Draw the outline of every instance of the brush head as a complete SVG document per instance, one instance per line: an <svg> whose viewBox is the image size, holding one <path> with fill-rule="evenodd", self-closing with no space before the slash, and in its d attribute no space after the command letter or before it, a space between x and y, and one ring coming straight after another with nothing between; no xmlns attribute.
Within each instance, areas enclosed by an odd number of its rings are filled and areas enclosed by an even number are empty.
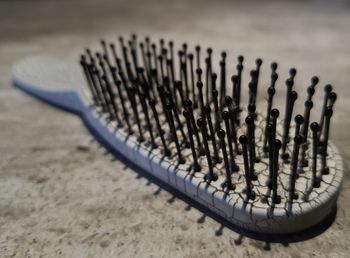
<svg viewBox="0 0 350 258"><path fill-rule="evenodd" d="M327 165L329 154L335 150L329 146L328 139L333 106L338 98L331 85L324 86L325 99L319 124L310 121L311 112L315 112L312 98L315 94L319 78L315 76L311 78L311 84L307 89L307 98L304 103L305 108L304 115L293 115L299 97L294 87L297 71L294 67L289 70L289 77L285 79L286 88L282 89L276 86L279 76L277 72L278 64L274 62L270 64L271 71L270 82L261 83L261 67L265 64L260 57L255 60L255 69L250 71L250 82L243 79L244 57L239 55L235 65L226 62L229 58L225 51L221 51L219 64L214 64L214 51L210 47L203 51L203 47L196 45L193 50L187 43L183 43L176 53L174 41L159 40L159 46L147 37L136 44L137 36L133 34L131 40L125 44L124 39L120 38L120 54L114 44L101 41L103 55L99 52L93 53L89 50L80 56L80 65L83 69L91 95L97 110L114 114L126 131L131 132L145 140L142 144L146 149L148 141L164 154L176 153L167 157L172 164L202 178L204 182L217 191L223 191L239 202L249 203L254 211L256 202L261 202L265 213L275 209L282 215L268 215L284 217L293 216L292 209L297 209L311 201L317 202L320 188L326 191L331 184L319 179L320 187L312 189L314 177L321 178L321 171L327 169L332 176L336 171ZM273 101L277 91L286 92L285 108L281 113ZM259 101L258 91L263 92L268 104L263 105ZM322 145L326 151L313 150L314 146ZM108 84L113 85L112 92L108 91ZM265 89L259 89L263 85L270 85ZM219 180L224 180L226 184L218 184ZM316 153L316 159L312 158L312 153ZM235 74L228 74L235 68ZM291 210L285 207L291 203ZM303 173L303 177L299 177L299 173ZM308 192L307 203L305 197ZM271 190L266 192L266 187Z"/></svg>

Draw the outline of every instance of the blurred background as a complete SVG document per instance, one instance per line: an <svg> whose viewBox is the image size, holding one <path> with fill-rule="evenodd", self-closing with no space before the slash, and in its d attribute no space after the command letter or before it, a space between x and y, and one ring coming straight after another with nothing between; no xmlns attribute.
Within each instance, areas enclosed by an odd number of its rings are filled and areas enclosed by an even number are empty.
<svg viewBox="0 0 350 258"><path fill-rule="evenodd" d="M315 75L320 76L316 107L321 107L323 99L323 86L330 82L339 96L332 119L331 138L342 154L347 168L350 160L349 114L350 80L350 3L344 0L286 1L189 1L133 0L123 1L101 0L2 0L0 4L0 228L0 253L6 257L36 257L42 256L89 257L103 256L120 257L211 257L219 256L250 257L274 256L279 257L302 257L306 256L331 257L346 257L349 249L349 183L347 178L339 200L337 219L326 232L313 239L304 242L286 245L266 243L241 237L239 233L222 228L220 224L143 178L138 177L132 170L111 156L94 141L78 118L36 101L13 88L10 82L11 66L22 58L34 55L47 55L78 63L79 54L87 47L95 47L101 38L112 40L135 33L142 37L149 36L154 40L174 40L177 47L185 41L191 48L200 43L203 47L213 47L217 62L222 49L228 52L228 65L233 71L237 55L245 55L246 70L252 68L257 57L263 58L261 86L259 90L261 106L268 85L269 66L272 61L278 62L280 78L278 82L276 103L283 106L285 88L284 83L290 67L297 67L296 88L304 97L311 77ZM303 97L298 101L297 111L303 110Z"/></svg>

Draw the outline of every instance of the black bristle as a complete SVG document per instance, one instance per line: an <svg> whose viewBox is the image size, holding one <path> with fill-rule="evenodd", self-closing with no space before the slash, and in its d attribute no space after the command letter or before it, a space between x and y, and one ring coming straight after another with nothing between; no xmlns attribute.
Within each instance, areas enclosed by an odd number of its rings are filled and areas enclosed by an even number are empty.
<svg viewBox="0 0 350 258"><path fill-rule="evenodd" d="M173 86L174 86L175 78L175 74L173 66L172 62L173 63L171 59L169 59L165 62L167 63L168 76L172 85Z"/></svg>
<svg viewBox="0 0 350 258"><path fill-rule="evenodd" d="M203 111L204 114L209 128L210 134L210 139L212 143L214 154L213 159L214 164L222 162L221 161L218 151L217 146L215 135L214 127L212 122L211 115L211 109L209 105L205 105L207 106L204 106Z"/></svg>
<svg viewBox="0 0 350 258"><path fill-rule="evenodd" d="M132 61L134 68L136 74L138 69L139 68L137 56L136 51L137 50L133 47L131 42L129 42L129 45L131 56Z"/></svg>
<svg viewBox="0 0 350 258"><path fill-rule="evenodd" d="M148 97L149 97L151 93L150 92L150 87L149 82L145 76L144 71L145 73L144 68L140 67L138 67L137 70L137 76L139 84L142 88L142 89L147 96Z"/></svg>
<svg viewBox="0 0 350 258"><path fill-rule="evenodd" d="M163 38L162 37L159 41L160 51L162 51L163 50L165 46L165 42Z"/></svg>
<svg viewBox="0 0 350 258"><path fill-rule="evenodd" d="M101 102L102 102L102 108L106 110L108 104L105 97L105 93L103 85L101 83L101 76L100 71L95 64L96 63L92 63L89 69L90 69L91 73L91 77L96 84L96 89L98 89L99 94Z"/></svg>
<svg viewBox="0 0 350 258"><path fill-rule="evenodd" d="M145 37L145 41L148 46L152 45L151 44L151 41L149 36L147 34Z"/></svg>
<svg viewBox="0 0 350 258"><path fill-rule="evenodd" d="M318 136L319 126L317 122L312 122L314 123L311 123L310 127L312 134L312 177L313 184L312 187L318 188L320 185L321 180L320 179L317 175L317 163L318 145Z"/></svg>
<svg viewBox="0 0 350 258"><path fill-rule="evenodd" d="M154 70L152 68L150 72L148 84L149 88L151 94L147 94L149 95L153 96L151 97L157 100L157 95L156 90L159 84L158 83L155 79L155 75L153 73Z"/></svg>
<svg viewBox="0 0 350 258"><path fill-rule="evenodd" d="M100 67L102 70L102 74L106 74L106 70L103 60L102 55L98 52L96 52L96 56L98 60L98 63Z"/></svg>
<svg viewBox="0 0 350 258"><path fill-rule="evenodd" d="M231 112L229 111L223 111L222 113L222 117L224 121L226 130L227 140L228 145L229 149L230 163L230 168L232 172L236 172L239 171L239 167L237 165L235 161L235 156L233 151L232 140L230 124Z"/></svg>
<svg viewBox="0 0 350 258"><path fill-rule="evenodd" d="M231 78L232 86L232 98L235 102L235 105L238 105L237 100L238 96L237 95L238 88L237 90L238 86L238 77L237 75L233 75Z"/></svg>
<svg viewBox="0 0 350 258"><path fill-rule="evenodd" d="M302 144L303 140L302 136L298 135L294 138L294 145L292 158L291 171L289 189L289 202L293 202L293 200L298 199L298 195L295 190L295 184L297 177L297 163L299 151L299 146Z"/></svg>
<svg viewBox="0 0 350 258"><path fill-rule="evenodd" d="M86 81L89 87L93 100L94 104L97 105L98 105L98 96L94 85L91 78L87 63L86 64L86 59L84 55L81 55L80 64L82 66Z"/></svg>
<svg viewBox="0 0 350 258"><path fill-rule="evenodd" d="M320 126L319 134L318 138L320 142L321 135L324 128L325 111L326 111L328 105L330 93L332 92L333 88L330 84L329 84L324 87L324 100L322 110L321 116L319 124Z"/></svg>
<svg viewBox="0 0 350 258"><path fill-rule="evenodd" d="M253 70L250 72L251 78L251 80L249 84L249 91L250 89L249 96L250 94L249 100L249 104L256 104L256 100L257 84L258 73L257 70Z"/></svg>
<svg viewBox="0 0 350 258"><path fill-rule="evenodd" d="M193 101L196 103L197 99L196 101L196 90L195 83L194 70L194 66L193 62L194 58L193 54L189 54L188 57L190 65L190 79L191 83L192 97Z"/></svg>
<svg viewBox="0 0 350 258"><path fill-rule="evenodd" d="M221 62L220 63L220 110L222 113L225 104L224 99L226 95L226 54L227 56L226 52L222 52L221 56L222 58Z"/></svg>
<svg viewBox="0 0 350 258"><path fill-rule="evenodd" d="M164 65L163 60L164 60L162 55L159 55L158 57L160 74L161 81L163 82L165 75L164 69Z"/></svg>
<svg viewBox="0 0 350 258"><path fill-rule="evenodd" d="M250 81L248 85L249 93L249 99L248 103L250 104L254 104L255 103L254 94L254 84L251 80L251 83Z"/></svg>
<svg viewBox="0 0 350 258"><path fill-rule="evenodd" d="M127 74L130 79L131 80L132 80L136 79L135 75L132 70L131 68L131 64L129 63L130 62L126 63L126 68Z"/></svg>
<svg viewBox="0 0 350 258"><path fill-rule="evenodd" d="M145 38L146 47L146 51L149 52L150 52L150 39L147 35Z"/></svg>
<svg viewBox="0 0 350 258"><path fill-rule="evenodd" d="M190 91L188 81L188 76L186 63L183 61L181 65L182 77L182 81L184 82L185 88L185 98L189 98ZM185 61L188 58L184 58Z"/></svg>
<svg viewBox="0 0 350 258"><path fill-rule="evenodd" d="M209 171L207 175L206 173L205 180L209 183L212 181L216 181L218 177L214 172L213 168L213 164L212 160L208 143L207 138L207 131L205 119L201 118L197 120L197 124L200 129L202 136L202 140L204 144L204 147L208 165Z"/></svg>
<svg viewBox="0 0 350 258"><path fill-rule="evenodd" d="M228 149L229 149L230 161L230 168L232 172L237 172L239 169L235 161L235 156L233 150L232 143L231 139L232 139L231 135L230 122L231 112L229 111L226 111L222 112L222 118L224 121L226 130Z"/></svg>
<svg viewBox="0 0 350 258"><path fill-rule="evenodd" d="M256 155L256 145L255 140L256 142L255 135L255 121L257 117L256 110L256 105L254 104L249 104L248 107L248 115L252 117L253 118L253 122L251 125L251 129L250 134L251 132L250 141L251 141L250 143L252 146L252 153L254 162L259 162L261 158Z"/></svg>
<svg viewBox="0 0 350 258"><path fill-rule="evenodd" d="M217 83L217 74L215 73L213 73L211 78L211 82L212 92L214 91L212 90L217 90L216 81ZM210 100L213 101L213 98Z"/></svg>
<svg viewBox="0 0 350 258"><path fill-rule="evenodd" d="M151 148L153 149L158 148L158 145L156 144L154 135L153 130L152 124L149 116L148 109L146 94L142 92L140 94L140 99L141 105L143 109L143 114L144 112L147 127L151 140Z"/></svg>
<svg viewBox="0 0 350 258"><path fill-rule="evenodd" d="M121 89L121 82L117 79L116 74L115 68L112 68L112 74L114 82L115 85L118 91L118 97L119 97L123 112L123 117L126 122L128 129L128 133L131 134L133 133L129 118L129 114L126 107L125 102L125 101L122 90Z"/></svg>
<svg viewBox="0 0 350 258"><path fill-rule="evenodd" d="M202 70L203 69L200 68L196 69L197 81L198 83L198 81L202 81Z"/></svg>
<svg viewBox="0 0 350 258"><path fill-rule="evenodd" d="M256 68L255 73L254 90L254 95L255 101L256 101L258 93L258 89L260 73L260 68L262 64L262 59L258 58L257 60L256 58Z"/></svg>
<svg viewBox="0 0 350 258"><path fill-rule="evenodd" d="M273 161L273 165L272 184L272 200L274 204L279 204L281 201L281 196L277 194L278 184L278 174L279 166L278 168L279 151L281 147L282 144L280 140L276 139L278 140L275 140L273 150L274 148Z"/></svg>
<svg viewBox="0 0 350 258"><path fill-rule="evenodd" d="M278 64L276 62L272 62L274 63L271 63L270 68L271 66L271 72L272 70L271 74L275 74L278 67Z"/></svg>
<svg viewBox="0 0 350 258"><path fill-rule="evenodd" d="M167 76L168 76L170 81L172 85L174 85L175 77L172 61L171 59L167 59L166 62L166 66Z"/></svg>
<svg viewBox="0 0 350 258"><path fill-rule="evenodd" d="M296 134L300 135L298 134L300 134L300 130L301 126L304 122L304 117L301 115L299 114L295 116L295 120L296 128L295 127Z"/></svg>
<svg viewBox="0 0 350 258"><path fill-rule="evenodd" d="M305 120L302 128L302 132L301 134L303 137L305 142L304 143L302 146L301 153L300 165L301 167L305 167L308 166L308 161L306 158L306 152L308 145L307 138L308 134L308 130L310 118L310 113L313 106L313 104L312 100L306 100L304 106L305 104L304 118Z"/></svg>
<svg viewBox="0 0 350 258"><path fill-rule="evenodd" d="M268 147L269 168L269 177L267 183L267 187L268 185L269 189L272 189L272 183L274 168L273 170L274 160L274 142L275 140L273 136L274 132L274 129L272 124L268 124L268 125L265 130L266 130L265 133L267 135L269 144Z"/></svg>
<svg viewBox="0 0 350 258"><path fill-rule="evenodd" d="M151 83L155 85L153 86L157 89L160 85L158 78L156 69L154 68L152 68L151 71Z"/></svg>
<svg viewBox="0 0 350 258"><path fill-rule="evenodd" d="M265 120L265 132L263 146L263 151L266 152L268 151L267 142L267 127L270 122L271 109L273 104L273 98L275 94L276 90L275 89L275 85L278 78L278 76L276 72L277 67L277 63L272 63L271 66L272 71L271 76L271 82L270 86L267 91L268 95L267 104L267 110Z"/></svg>
<svg viewBox="0 0 350 258"><path fill-rule="evenodd" d="M133 46L136 50L137 47L137 36L134 32L131 36L132 40Z"/></svg>
<svg viewBox="0 0 350 258"><path fill-rule="evenodd" d="M109 59L105 53L102 57L103 57L103 59L107 65L109 69L110 71L112 67L112 65Z"/></svg>
<svg viewBox="0 0 350 258"><path fill-rule="evenodd" d="M112 119L115 119L117 122L117 127L119 128L123 127L123 125L120 118L116 101L114 93L106 75L102 75L102 78L106 87L108 94L110 104L112 107L111 111L112 110L113 111L111 114Z"/></svg>
<svg viewBox="0 0 350 258"><path fill-rule="evenodd" d="M289 95L289 99L287 100L288 104L287 108L285 112L285 118L283 126L282 151L282 158L285 162L286 161L289 159L289 154L287 153L286 152L287 145L289 140L289 134L290 124L292 116L294 105L295 102L298 96L298 94L294 91L292 91Z"/></svg>
<svg viewBox="0 0 350 258"><path fill-rule="evenodd" d="M171 93L172 94L171 89L170 86L170 81L168 76L165 76L163 79L163 86L166 90L166 91ZM174 99L172 96L171 94L172 103L173 102L175 101L173 101Z"/></svg>
<svg viewBox="0 0 350 258"><path fill-rule="evenodd" d="M173 41L169 41L168 44L169 45L170 59L173 67L174 63L174 43Z"/></svg>
<svg viewBox="0 0 350 258"><path fill-rule="evenodd" d="M178 51L178 55L179 71L179 76L181 81L183 81L183 75L182 68L184 56L184 54L182 50L180 50Z"/></svg>
<svg viewBox="0 0 350 258"><path fill-rule="evenodd" d="M178 128L180 130L183 140L184 145L185 145L187 149L188 147L189 149L190 145L188 141L184 131L183 129L183 125L181 121L178 113L174 104L173 99L171 92L167 91L165 94L165 96L167 99L167 100L171 106L172 107L177 126L175 127Z"/></svg>
<svg viewBox="0 0 350 258"><path fill-rule="evenodd" d="M86 51L86 53L88 56L90 60L90 63L93 65L95 65L95 60L90 49L88 48L84 51Z"/></svg>
<svg viewBox="0 0 350 258"><path fill-rule="evenodd" d="M112 54L112 55L113 56L115 63L118 58L118 56L115 45L114 43L110 43L109 46L111 50Z"/></svg>
<svg viewBox="0 0 350 258"><path fill-rule="evenodd" d="M105 75L107 78L107 72L103 62L101 56L99 56L99 63L100 67L102 70L102 72L97 69L96 70L99 83L100 81L100 85L103 95L104 95L107 107L107 111L108 109L111 115L113 112L113 106L112 99L108 90L108 86L103 78Z"/></svg>
<svg viewBox="0 0 350 258"><path fill-rule="evenodd" d="M218 95L219 95L217 90L214 89L212 92L212 96L214 105L215 124L215 129L216 131L220 129L220 127L221 117L219 112Z"/></svg>
<svg viewBox="0 0 350 258"><path fill-rule="evenodd" d="M103 54L106 55L107 59L109 59L108 50L107 49L107 45L105 41L106 40L100 40L101 45L103 50Z"/></svg>
<svg viewBox="0 0 350 258"><path fill-rule="evenodd" d="M199 45L198 44L195 48L196 54L196 69L200 69L201 68L200 63L201 63L200 56L200 51L201 49Z"/></svg>
<svg viewBox="0 0 350 258"><path fill-rule="evenodd" d="M99 70L95 68L94 70L94 74L97 78L96 82L98 83L101 94L103 100L103 104L102 107L104 111L110 111L111 114L110 108L110 105L109 100L107 96L107 91L105 87L103 82L102 81L101 75Z"/></svg>
<svg viewBox="0 0 350 258"><path fill-rule="evenodd" d="M201 171L201 167L198 162L195 145L194 144L192 129L191 119L191 115L189 111L188 110L184 110L183 114L186 120L187 127L190 141L190 145L193 159L193 164L192 164L194 173L195 172L197 172Z"/></svg>
<svg viewBox="0 0 350 258"><path fill-rule="evenodd" d="M93 64L88 64L86 65L88 78L91 80L91 84L93 87L94 91L96 95L96 102L97 106L99 106L104 105L103 101L103 97L101 91L101 90L95 77L94 68L95 70L95 68Z"/></svg>
<svg viewBox="0 0 350 258"><path fill-rule="evenodd" d="M135 87L136 86L133 86L129 87L128 93L131 106L134 113L134 115L139 132L139 135L137 139L139 142L143 142L145 140L144 137L142 128L140 120L139 115L137 108L137 104L135 96L137 91Z"/></svg>
<svg viewBox="0 0 350 258"><path fill-rule="evenodd" d="M277 118L278 118L280 113L278 109L272 109L271 112L271 124L273 127L273 137L275 140L276 134L277 122Z"/></svg>
<svg viewBox="0 0 350 258"><path fill-rule="evenodd" d="M150 51L147 51L146 54L146 61L148 66L150 70L150 76L152 73L152 68L153 70L152 61L152 55Z"/></svg>
<svg viewBox="0 0 350 258"><path fill-rule="evenodd" d="M165 48L163 48L161 52L161 54L163 58L164 61L167 61L168 59L168 50Z"/></svg>
<svg viewBox="0 0 350 258"><path fill-rule="evenodd" d="M130 63L127 50L126 46L121 43L122 45L122 50L124 62L126 71L129 76L132 74L129 66L130 64Z"/></svg>
<svg viewBox="0 0 350 258"><path fill-rule="evenodd" d="M204 104L203 89L203 83L200 81L199 80L196 84L198 91L199 95L200 109L201 110L203 110Z"/></svg>
<svg viewBox="0 0 350 258"><path fill-rule="evenodd" d="M168 157L171 156L171 152L168 147L165 140L163 131L159 120L158 113L156 109L156 102L154 99L150 99L149 102L149 104L151 108L153 114L153 118L155 119L158 132L158 134L161 139L162 144L164 149L164 155Z"/></svg>
<svg viewBox="0 0 350 258"><path fill-rule="evenodd" d="M142 59L144 67L145 67L147 76L149 81L150 81L151 73L151 68L149 67L149 63L147 59L146 53L144 48L144 44L141 42L140 41L140 46Z"/></svg>
<svg viewBox="0 0 350 258"><path fill-rule="evenodd" d="M273 167L275 156L274 158L275 152L274 146L275 148L276 135L277 119L279 115L279 110L277 109L272 109L271 112L271 120L266 129L269 145L268 146L269 168L269 180L268 185L271 189L272 187Z"/></svg>
<svg viewBox="0 0 350 258"><path fill-rule="evenodd" d="M233 107L233 101L231 97L230 96L226 96L225 99L225 106L227 107L231 114L230 119L231 130L232 140L234 144L236 154L241 154L241 151L238 146L237 133L236 124L236 120L237 108Z"/></svg>
<svg viewBox="0 0 350 258"><path fill-rule="evenodd" d="M218 130L217 135L220 141L221 149L223 153L223 156L226 174L226 179L222 186L228 190L228 191L236 189L234 188L236 187L232 184L231 175L231 170L229 162L227 156L225 138L225 132L223 129L219 129L221 130Z"/></svg>
<svg viewBox="0 0 350 258"><path fill-rule="evenodd" d="M179 94L182 106L183 104L184 106L184 103L185 99L183 90L182 86L182 82L180 81L175 81L175 88L176 90Z"/></svg>
<svg viewBox="0 0 350 258"><path fill-rule="evenodd" d="M187 50L188 48L187 43L183 43L182 45L183 51L183 59L184 71L186 75L184 78L185 82L185 85L186 83L188 88L188 80L187 76L188 72L188 62L187 64L188 54ZM189 94L189 89L188 92Z"/></svg>
<svg viewBox="0 0 350 258"><path fill-rule="evenodd" d="M296 75L297 71L295 68L292 68L289 70L290 78L294 83L294 79Z"/></svg>
<svg viewBox="0 0 350 258"><path fill-rule="evenodd" d="M182 46L183 51L185 59L187 56L187 51L188 47L187 43L183 43Z"/></svg>
<svg viewBox="0 0 350 258"><path fill-rule="evenodd" d="M244 57L242 56L238 56L238 64L236 68L237 68L237 88L235 96L236 104L236 105L239 109L240 112L241 91L242 79L242 72L244 67L243 66Z"/></svg>
<svg viewBox="0 0 350 258"><path fill-rule="evenodd" d="M255 173L255 169L254 162L255 164L254 155L254 150L253 133L254 117L252 116L247 116L245 120L247 127L248 142L249 156L249 162L250 176L251 180L257 180L257 176Z"/></svg>
<svg viewBox="0 0 350 258"><path fill-rule="evenodd" d="M248 139L245 135L241 135L243 136L240 136L239 140L242 146L243 159L244 163L244 167L246 186L246 194L248 199L254 199L255 195L255 194L252 190L251 178L249 166L248 151L247 144L248 146Z"/></svg>
<svg viewBox="0 0 350 258"><path fill-rule="evenodd" d="M153 58L154 68L156 72L157 78L158 81L159 79L159 66L157 58L158 54L157 56L157 49L156 44L152 43L151 46L151 51L152 49L151 55Z"/></svg>
<svg viewBox="0 0 350 258"><path fill-rule="evenodd" d="M178 158L178 163L180 164L184 164L186 161L187 160L183 157L179 141L177 135L174 121L173 114L173 108L171 104L169 103L168 102L165 106L165 110L169 120L169 125L172 136L173 141L174 140L176 147Z"/></svg>
<svg viewBox="0 0 350 258"><path fill-rule="evenodd" d="M205 58L206 66L206 79L205 90L206 104L210 104L209 93L211 92L210 87L210 78L212 78L212 72L213 74L212 67L212 52L213 52L211 48L208 48L207 51L207 55L208 55L206 59Z"/></svg>
<svg viewBox="0 0 350 258"><path fill-rule="evenodd" d="M295 69L293 68L289 70L290 78L285 81L287 87L286 94L285 111L286 117L288 112L290 103L291 95L293 88L294 84L294 80L295 72L294 74ZM282 149L283 147L283 140L282 142Z"/></svg>
<svg viewBox="0 0 350 258"><path fill-rule="evenodd" d="M117 58L116 61L117 66L118 70L118 73L120 73L124 75L125 74L126 74L124 70L123 71L122 62L120 58Z"/></svg>
<svg viewBox="0 0 350 258"><path fill-rule="evenodd" d="M209 92L208 94L210 86L209 83L211 77L209 76L210 72L209 61L208 57L204 59L205 63L205 70L206 68L205 73L206 71L205 76L205 90L204 88L205 103L208 104L209 102Z"/></svg>
<svg viewBox="0 0 350 258"><path fill-rule="evenodd" d="M193 112L192 101L188 99L186 101L185 99L184 107L188 110L190 114L190 118L193 130L193 132L195 135L197 143L197 147L199 156L205 155L205 152L202 145L199 135L197 125L195 121L194 115Z"/></svg>
<svg viewBox="0 0 350 258"><path fill-rule="evenodd" d="M326 175L329 174L329 168L327 165L327 159L328 151L327 153L329 135L330 127L330 120L333 114L333 110L332 107L327 107L325 111L325 123L323 136L321 148L321 152L322 170L322 174Z"/></svg>
<svg viewBox="0 0 350 258"><path fill-rule="evenodd" d="M165 107L167 103L165 94L165 90L164 86L160 85L158 85L157 88L158 98L161 104L163 109L165 110ZM165 115L166 120L169 126L170 126L169 120L167 115Z"/></svg>
<svg viewBox="0 0 350 258"><path fill-rule="evenodd" d="M180 106L178 102L177 94L176 93L175 80L174 76L175 78L174 72L172 67L172 63L170 59L169 58L166 62L167 70L168 77L166 82L168 86L167 89L172 93L174 102L176 108L179 108Z"/></svg>
<svg viewBox="0 0 350 258"><path fill-rule="evenodd" d="M337 99L337 94L335 92L331 92L329 95L329 102L328 107L333 107L333 106L335 103Z"/></svg>

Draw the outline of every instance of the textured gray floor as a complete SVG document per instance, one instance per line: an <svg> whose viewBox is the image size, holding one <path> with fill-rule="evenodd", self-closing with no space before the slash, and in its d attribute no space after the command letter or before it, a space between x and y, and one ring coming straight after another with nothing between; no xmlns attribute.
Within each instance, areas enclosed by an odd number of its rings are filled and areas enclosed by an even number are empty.
<svg viewBox="0 0 350 258"><path fill-rule="evenodd" d="M350 230L349 179L345 181L338 204L337 218L331 227L324 233L312 239L287 245L268 243L244 237L226 228L217 236L220 224L143 178L107 153L92 138L78 118L36 101L11 87L9 74L11 65L22 57L41 54L56 56L71 61L75 60L82 49L93 44L102 36L109 38L134 32L158 38L174 39L178 44L187 41L191 47L198 42L215 50L227 50L232 60L237 54L245 54L248 67L252 67L256 57L261 56L265 62L263 73L268 74L268 63L277 60L280 64L280 76L285 79L289 66L298 67L296 88L301 92L307 86L312 75L320 75L321 85L331 82L340 96L335 111L331 138L340 150L348 167L350 152L349 121L348 117L349 105L350 38L349 33L350 12L349 5L339 0L330 5L323 1L289 3L285 2L252 2L248 4L212 1L177 1L167 3L163 1L100 1L0 1L0 126L0 257L122 257L310 257L346 257L349 252ZM284 79L279 81L278 103L283 106ZM317 97L322 98L321 87ZM267 83L267 79L263 77L261 81Z"/></svg>

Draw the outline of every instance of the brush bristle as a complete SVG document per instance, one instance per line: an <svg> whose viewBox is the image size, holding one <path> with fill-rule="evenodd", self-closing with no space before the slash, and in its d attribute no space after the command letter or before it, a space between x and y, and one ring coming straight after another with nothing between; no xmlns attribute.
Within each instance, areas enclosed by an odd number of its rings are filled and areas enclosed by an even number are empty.
<svg viewBox="0 0 350 258"><path fill-rule="evenodd" d="M283 117L273 103L278 78L276 62L271 64L271 80L268 89L262 89L259 81L261 67L264 63L259 57L255 62L255 68L250 73L250 80L247 86L242 84L245 57L238 55L237 64L227 64L227 52L221 52L219 66L213 63L214 50L196 46L193 50L186 44L182 44L177 53L173 41L165 42L162 38L158 44L146 37L141 43L134 33L129 41L120 36L118 48L114 43L101 41L101 50L94 53L88 48L80 60L91 94L91 100L98 111L106 113L111 121L115 121L118 128L136 137L138 141L150 150L159 149L164 156L186 166L193 175L199 172L205 173L205 179L208 184L224 175L226 181L222 186L227 192L235 190L235 183L232 174L242 175L246 183L246 195L248 199L255 199L254 183L259 177L259 164L266 164L270 179L265 183L271 191L271 199L273 203L281 203L281 198L277 191L281 186L278 179L281 169L290 174L288 193L288 201L292 202L298 197L295 191L295 184L299 173L310 171L314 187L319 187L322 175L328 173L327 158L327 150L333 106L337 98L331 85L326 85L320 121L311 123L310 116L313 105L312 98L319 80L313 76L307 91L304 114L293 117L294 109L299 94L293 89L297 70L291 67L285 83L287 90ZM258 87L260 92L266 92L267 106L266 110L257 110ZM248 103L242 103L241 92L248 92ZM232 70L235 65L236 72L231 76L227 73ZM225 80L229 76L231 80Z"/></svg>

